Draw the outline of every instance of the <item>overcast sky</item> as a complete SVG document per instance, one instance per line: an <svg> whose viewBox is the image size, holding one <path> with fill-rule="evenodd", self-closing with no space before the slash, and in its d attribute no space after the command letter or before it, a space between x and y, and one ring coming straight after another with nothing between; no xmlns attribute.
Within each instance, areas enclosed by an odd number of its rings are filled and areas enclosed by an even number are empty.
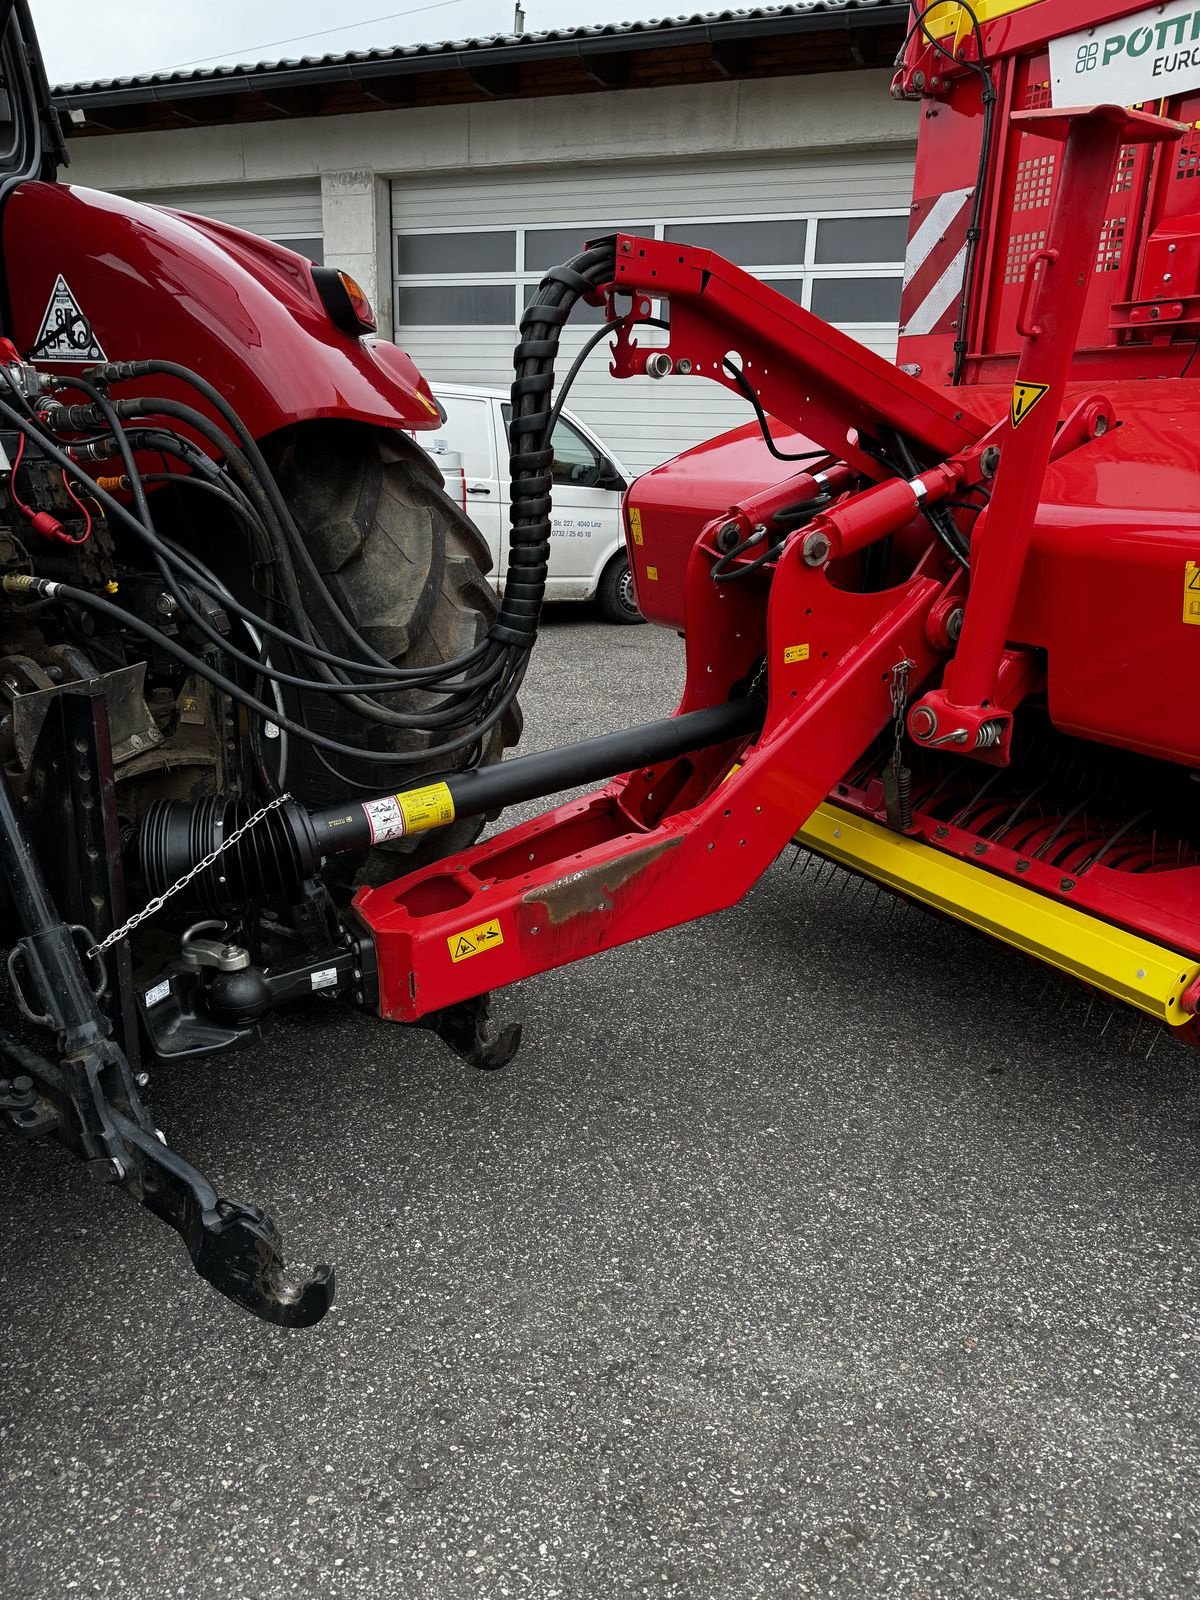
<svg viewBox="0 0 1200 1600"><path fill-rule="evenodd" d="M65 83L169 70L491 35L513 30L513 0L408 0L407 6L382 0L344 0L335 9L325 0L116 0L30 0L51 83ZM703 5L641 3L637 0L525 0L526 32L703 10ZM339 13L355 20L335 26L330 18Z"/></svg>

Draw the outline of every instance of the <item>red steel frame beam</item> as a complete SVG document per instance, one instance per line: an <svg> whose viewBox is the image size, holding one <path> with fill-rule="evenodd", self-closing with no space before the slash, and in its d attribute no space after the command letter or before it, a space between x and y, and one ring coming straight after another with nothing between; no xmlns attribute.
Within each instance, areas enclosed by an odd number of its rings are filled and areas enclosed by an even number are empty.
<svg viewBox="0 0 1200 1600"><path fill-rule="evenodd" d="M972 575L960 640L941 687L929 692L909 713L909 728L916 740L949 745L966 753L985 746L985 727L1001 728L997 749L1006 748L1011 729L1011 705L1005 701L1002 671L1014 607L1070 378L1086 289L1095 265L1096 242L1104 218L1120 146L1174 140L1184 131L1179 123L1105 104L1092 108L1029 111L1012 117L1012 124L1064 142L1065 148L1045 245L1028 259L1017 329L1022 341L1009 416L996 439L1001 461L989 505L973 538Z"/></svg>
<svg viewBox="0 0 1200 1600"><path fill-rule="evenodd" d="M409 1022L456 1002L727 907L745 894L850 764L890 720L892 668L906 658L919 682L936 659L927 639L927 614L944 585L922 571L890 592L866 595L839 590L801 560L794 535L769 586L756 575L743 582L717 585L709 577L718 552L707 538L694 549L687 576L687 685L680 712L725 700L767 663L768 708L763 731L750 747L725 746L620 778L604 789L388 886L360 891L353 905L375 941L380 973L380 1014Z"/></svg>
<svg viewBox="0 0 1200 1600"><path fill-rule="evenodd" d="M707 378L741 394L740 386L723 363L732 356L768 414L792 425L862 475L875 479L889 475L859 439L878 439L882 430L896 428L931 462L938 462L978 441L986 430L960 391L937 391L899 371L893 364L713 252L668 242L618 235L614 290L641 300L664 293L670 301L671 321L668 351L676 373ZM611 370L617 378L641 375L654 351L640 346L623 329L618 336Z"/></svg>
<svg viewBox="0 0 1200 1600"><path fill-rule="evenodd" d="M910 579L883 593L843 591L801 557L804 529L791 536L775 567L731 583L713 583L718 518L698 536L685 579L686 686L680 713L727 700L754 679L766 684L767 710L762 733L746 748L725 746L619 778L603 790L385 887L360 891L354 908L376 941L382 1015L410 1021L483 992L724 908L740 899L891 717L892 668L907 659L911 685L920 685L937 661L927 615L946 587L938 557L930 552ZM643 309L649 297L666 294L671 304L670 353L675 372L706 377L740 391L724 360L732 358L765 407L869 479L888 475L867 445L896 427L931 465L953 459L962 473L987 430L956 395L934 392L740 269L705 250L620 235L616 244L615 293L631 294ZM618 377L642 373L649 354L621 331L612 368ZM911 519L915 498L907 491L896 496L895 527Z"/></svg>

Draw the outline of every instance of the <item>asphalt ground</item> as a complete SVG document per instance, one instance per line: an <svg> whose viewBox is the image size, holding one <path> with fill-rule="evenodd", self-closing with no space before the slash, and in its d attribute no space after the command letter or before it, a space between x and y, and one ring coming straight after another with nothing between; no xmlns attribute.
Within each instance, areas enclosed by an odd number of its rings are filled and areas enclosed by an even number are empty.
<svg viewBox="0 0 1200 1600"><path fill-rule="evenodd" d="M336 1260L340 1299L318 1329L289 1335L251 1321L194 1279L176 1239L122 1196L96 1188L57 1146L3 1146L0 1345L0 1592L6 1599L326 1596L734 1600L784 1596L1176 1597L1197 1593L1197 1240L1200 1188L1195 1057L1135 1030L998 948L783 859L741 906L716 918L528 983L501 1001L527 1024L522 1055L499 1075L462 1068L433 1038L321 1006L283 1021L265 1050L162 1076L154 1104L169 1139L233 1195L270 1204L296 1261ZM530 747L629 723L670 708L681 671L678 640L649 629L612 629L574 610L547 625L526 695Z"/></svg>

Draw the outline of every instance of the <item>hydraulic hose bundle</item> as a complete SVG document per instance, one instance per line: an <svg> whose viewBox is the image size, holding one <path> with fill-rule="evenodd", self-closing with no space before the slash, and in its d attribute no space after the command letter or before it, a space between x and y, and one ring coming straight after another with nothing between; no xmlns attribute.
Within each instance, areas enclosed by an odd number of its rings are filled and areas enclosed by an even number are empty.
<svg viewBox="0 0 1200 1600"><path fill-rule="evenodd" d="M563 326L577 301L612 280L614 243L608 239L547 274L522 318L512 391L511 522L508 578L496 621L480 644L452 659L421 667L397 666L374 650L349 619L323 576L257 443L219 391L186 367L166 361L109 362L78 377L47 380L54 391L75 389L88 403L68 406L45 400L21 408L0 397L0 419L29 439L145 548L177 616L214 648L201 654L113 598L70 584L22 574L5 579L6 590L80 607L128 630L210 683L258 719L310 745L327 767L329 755L381 767L429 766L479 749L481 738L511 710L526 671L545 591L550 545L554 365ZM144 485L163 481L196 487L235 514L250 535L253 560L278 588L262 611L242 604L206 565L157 533ZM330 738L284 710L283 691L344 697L365 724L421 732L429 741L417 750L376 750ZM189 386L206 410L161 397L113 398L111 388L155 376ZM134 456L149 449L182 461L187 472L141 475ZM119 456L124 475L98 483L81 465ZM244 631L250 648L243 648L213 623L212 611L224 611ZM211 445L217 461L174 429L185 427ZM361 786L330 767L350 788ZM126 488L133 505L116 497Z"/></svg>

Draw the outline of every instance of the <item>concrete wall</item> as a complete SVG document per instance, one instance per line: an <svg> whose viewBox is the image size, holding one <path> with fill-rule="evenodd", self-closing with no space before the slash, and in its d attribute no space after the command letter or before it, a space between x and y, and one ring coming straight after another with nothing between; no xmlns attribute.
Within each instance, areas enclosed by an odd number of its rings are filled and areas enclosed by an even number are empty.
<svg viewBox="0 0 1200 1600"><path fill-rule="evenodd" d="M390 218L387 178L405 175L583 162L654 160L711 155L715 159L762 153L912 144L917 132L916 108L890 99L887 72L861 71L791 78L391 111L143 134L129 133L72 141L69 181L123 192L196 186L195 206L203 211L202 188L209 184L252 183L317 176L321 182L326 260L354 272L384 318L390 319Z"/></svg>

